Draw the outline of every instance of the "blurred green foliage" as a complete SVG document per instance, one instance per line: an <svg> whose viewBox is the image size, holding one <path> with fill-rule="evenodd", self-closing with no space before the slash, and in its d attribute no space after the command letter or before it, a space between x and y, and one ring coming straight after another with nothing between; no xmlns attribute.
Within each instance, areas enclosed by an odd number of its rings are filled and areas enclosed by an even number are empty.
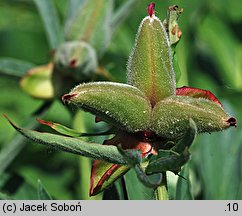
<svg viewBox="0 0 242 216"><path fill-rule="evenodd" d="M168 179L171 199L234 199L242 199L242 129L241 125L242 117L242 31L242 14L239 0L187 1L164 0L156 2L157 16L163 20L168 6L177 4L185 9L179 20L179 25L183 32L181 40L176 48L177 57L181 72L181 77L178 83L179 87L185 85L210 90L216 95L230 113L237 118L238 124L237 128L218 133L199 135L193 144L191 152L192 158L181 173L186 179L169 174ZM20 138L4 118L0 116L0 198L27 199L37 199L49 195L54 199L88 199L87 195L89 186L87 181L90 173L90 161L83 158L66 153L50 150L38 145L19 145L19 143L29 144L27 140ZM47 64L51 55L51 48L56 46L50 44L41 17L34 2L29 0L0 0L0 58L13 58L36 65ZM134 40L138 25L146 13L145 9L149 1L138 1L128 9L132 11L123 23L118 23L108 48L100 59L99 64L109 71L115 81L126 82L126 65ZM1 63L0 72L4 72L0 77L0 113L6 113L19 125L27 127L39 127L39 130L48 130L29 119L40 115L32 115L42 104L47 103L39 99L35 99L26 94L20 89L18 77L6 73L6 67ZM55 100L50 107L46 113L42 113L45 119L50 120L85 131L102 131L107 126L102 123L95 125L93 116L82 112L75 115L73 124L73 113L69 111L61 104L60 100ZM130 171L125 177L127 191L122 190L124 186L124 179L120 180L103 194L104 199L148 199L153 198L149 191L141 185L136 188L132 187L137 177ZM75 5L83 1L52 0L51 4L55 7L61 26L75 9ZM115 0L115 9L124 4L124 0ZM89 138L101 143L104 137ZM68 2L72 2L72 6L68 7ZM96 199L101 199L100 195Z"/></svg>

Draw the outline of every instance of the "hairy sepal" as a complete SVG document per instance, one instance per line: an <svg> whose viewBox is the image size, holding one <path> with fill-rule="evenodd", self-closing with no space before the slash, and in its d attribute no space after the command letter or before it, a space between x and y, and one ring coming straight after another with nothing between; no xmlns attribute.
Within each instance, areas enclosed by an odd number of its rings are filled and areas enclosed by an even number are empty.
<svg viewBox="0 0 242 216"><path fill-rule="evenodd" d="M166 99L158 103L153 110L151 125L150 129L160 136L164 137L168 139L176 139L183 136L187 130L189 126L189 119L192 118L197 126L198 133L220 131L227 128L233 125L229 123L230 119L237 121L228 115L221 106L214 102L210 100L202 98L195 98L184 96L174 96Z"/></svg>
<svg viewBox="0 0 242 216"><path fill-rule="evenodd" d="M74 104L83 109L90 112L111 124L115 127L130 132L135 132L144 130L148 127L151 110L150 104L146 97L141 91L134 87L124 84L115 83L107 82L96 82L92 83L82 84L74 88L70 93L63 96L62 98L64 102L70 103Z"/></svg>
<svg viewBox="0 0 242 216"><path fill-rule="evenodd" d="M150 100L153 106L159 101L164 98L175 94L175 78L173 69L172 64L172 59L171 55L170 44L164 27L160 20L157 17L153 16L144 18L140 25L137 35L135 45L129 59L128 68L128 83L138 88L145 93Z"/></svg>

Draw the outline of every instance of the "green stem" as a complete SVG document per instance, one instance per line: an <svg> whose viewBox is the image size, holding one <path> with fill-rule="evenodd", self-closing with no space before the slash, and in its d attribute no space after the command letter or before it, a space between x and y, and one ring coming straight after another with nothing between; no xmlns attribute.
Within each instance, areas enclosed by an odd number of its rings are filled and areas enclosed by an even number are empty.
<svg viewBox="0 0 242 216"><path fill-rule="evenodd" d="M155 200L169 200L167 185L167 179L166 172L163 172L162 175L162 181L160 185L161 186L158 186L155 190Z"/></svg>

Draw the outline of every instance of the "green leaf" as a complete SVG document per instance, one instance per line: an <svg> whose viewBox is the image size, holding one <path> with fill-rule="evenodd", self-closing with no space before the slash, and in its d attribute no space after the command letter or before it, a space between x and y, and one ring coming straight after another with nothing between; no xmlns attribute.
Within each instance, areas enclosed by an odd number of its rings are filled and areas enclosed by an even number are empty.
<svg viewBox="0 0 242 216"><path fill-rule="evenodd" d="M45 99L52 99L54 96L54 88L52 83L52 79L53 65L51 62L50 64L36 67L31 69L21 80L20 84L23 90L30 95L36 98Z"/></svg>
<svg viewBox="0 0 242 216"><path fill-rule="evenodd" d="M124 129L130 132L134 132L141 131L147 128L149 121L151 109L150 104L145 95L141 91L134 87L125 84L106 82L96 82L92 83L82 84L74 88L70 93L63 96L62 98L63 102L66 102L74 104L87 111L88 111L106 121L114 126L123 130Z"/></svg>
<svg viewBox="0 0 242 216"><path fill-rule="evenodd" d="M120 177L126 173L130 168L129 166L124 166L116 164L109 163L104 161L96 160L93 163L91 176L90 195L92 196L97 194L108 188L111 185Z"/></svg>
<svg viewBox="0 0 242 216"><path fill-rule="evenodd" d="M213 101L202 98L196 98L184 96L174 96L176 97L171 97L159 102L153 109L153 114L150 129L159 135L166 138L171 139L176 139L183 136L189 128L189 119L192 118L197 126L198 133L220 131L232 126L236 125L236 119L230 116L226 113L222 107ZM232 120L235 124L230 124Z"/></svg>
<svg viewBox="0 0 242 216"><path fill-rule="evenodd" d="M47 0L34 0L35 3L38 9L44 24L47 35L48 40L51 48L53 49L63 42L64 37L63 36L63 32L60 23L59 17L58 17L56 9L53 3L53 1Z"/></svg>
<svg viewBox="0 0 242 216"><path fill-rule="evenodd" d="M184 166L179 175L183 177L179 177L178 180L176 190L176 200L193 200L193 197L191 193L191 184L189 178L189 166L188 165Z"/></svg>
<svg viewBox="0 0 242 216"><path fill-rule="evenodd" d="M93 158L94 159L99 159L107 161L112 163L123 164L128 164L123 156L115 146L109 146L86 142L79 139L66 137L58 135L56 135L48 133L43 133L39 132L18 127L12 122L8 119L11 125L19 132L26 137L35 142L45 145L54 149L58 149L61 150L75 154Z"/></svg>
<svg viewBox="0 0 242 216"><path fill-rule="evenodd" d="M97 50L99 54L103 52L106 49L111 37L111 17L113 4L113 0L96 0L88 1L90 0L85 0L85 2L79 6L79 8L69 21L66 24L65 28L65 32L66 40L71 41L75 40L79 40L87 42Z"/></svg>
<svg viewBox="0 0 242 216"><path fill-rule="evenodd" d="M140 25L137 35L135 45L129 59L128 68L128 83L136 87L146 94L150 101L153 106L158 102L168 96L175 95L175 77L172 65L172 61L170 44L164 26L158 18L154 16L155 17L148 17L144 18Z"/></svg>
<svg viewBox="0 0 242 216"><path fill-rule="evenodd" d="M0 58L0 73L6 75L12 76L20 78L21 77L29 70L35 66L34 64L20 60L15 59L11 58Z"/></svg>
<svg viewBox="0 0 242 216"><path fill-rule="evenodd" d="M70 0L72 1L68 1L68 6L67 19L66 19L68 23L68 19L69 21L72 17L80 7L83 3L85 1L83 0Z"/></svg>
<svg viewBox="0 0 242 216"><path fill-rule="evenodd" d="M48 192L44 187L42 184L42 183L39 179L38 181L38 194L39 200L52 200L52 199Z"/></svg>

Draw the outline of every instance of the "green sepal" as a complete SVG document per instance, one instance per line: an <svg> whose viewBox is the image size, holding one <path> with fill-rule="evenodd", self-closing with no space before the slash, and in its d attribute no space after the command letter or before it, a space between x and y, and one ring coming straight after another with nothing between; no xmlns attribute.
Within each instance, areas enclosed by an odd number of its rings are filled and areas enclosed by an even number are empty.
<svg viewBox="0 0 242 216"><path fill-rule="evenodd" d="M151 188L155 188L159 186L162 180L162 174L160 173L155 173L151 175L147 175L144 171L142 167L138 164L137 163L134 167L135 170L138 178L144 185Z"/></svg>
<svg viewBox="0 0 242 216"><path fill-rule="evenodd" d="M111 18L113 7L113 0L85 0L83 4L80 5L79 9L77 9L75 13L71 18L66 24L65 29L65 36L68 41L78 40L87 42L97 50L99 54L103 52L107 47L109 43L111 36Z"/></svg>
<svg viewBox="0 0 242 216"><path fill-rule="evenodd" d="M106 161L97 160L93 161L91 176L90 191L89 193L91 197L101 192L106 189L112 184L120 177L126 173L130 168L129 166L125 165L120 165L106 162Z"/></svg>
<svg viewBox="0 0 242 216"><path fill-rule="evenodd" d="M56 150L60 150L64 151L83 156L89 157L94 159L103 160L111 163L122 164L124 165L128 163L127 162L116 146L106 145L97 144L97 143L86 142L82 140L75 138L68 137L64 136L30 130L18 127L5 116L8 120L11 125L20 133L24 136L33 141L39 143Z"/></svg>
<svg viewBox="0 0 242 216"><path fill-rule="evenodd" d="M89 78L93 75L95 71L98 66L97 57L95 49L89 44L85 42L81 41L69 41L71 42L66 42L61 45L56 51L54 61L55 61L55 65L59 71L63 73L68 74L77 78L78 79L82 79Z"/></svg>
<svg viewBox="0 0 242 216"><path fill-rule="evenodd" d="M146 94L150 101L153 106L158 102L163 99L167 97L175 94L175 78L173 69L172 64L172 59L171 55L170 44L164 27L160 20L156 16L144 18L140 25L137 35L135 45L129 59L128 68L128 83L136 87Z"/></svg>
<svg viewBox="0 0 242 216"><path fill-rule="evenodd" d="M196 136L197 132L197 127L193 119L189 119L189 127L185 134L177 143L171 150L180 154L181 154L187 149L189 149L193 142Z"/></svg>
<svg viewBox="0 0 242 216"><path fill-rule="evenodd" d="M52 121L47 121L40 119L35 119L39 122L44 125L46 125L50 127L57 132L64 135L72 137L76 137L93 136L97 136L108 135L113 134L112 130L110 130L100 133L95 133L97 134L91 133L83 133L73 129L65 126L58 123L50 122Z"/></svg>
<svg viewBox="0 0 242 216"><path fill-rule="evenodd" d="M52 78L53 66L52 62L49 64L36 67L28 71L28 73L21 79L20 84L21 88L27 93L33 97L41 99L52 99L54 96L54 89L51 78Z"/></svg>
<svg viewBox="0 0 242 216"><path fill-rule="evenodd" d="M147 99L145 95L138 89L129 85L117 83L105 82L97 82L93 83L82 84L74 88L70 93L63 96L62 98L63 102L67 102L78 106L86 111L88 111L111 124L115 127L130 132L134 132L141 131L147 128L151 112L151 108L150 103Z"/></svg>
<svg viewBox="0 0 242 216"><path fill-rule="evenodd" d="M160 102L154 107L153 112L150 130L154 131L157 135L161 136L170 140L178 139L182 137L186 132L189 126L189 119L192 118L197 126L198 133L220 131L234 125L229 123L231 120L236 121L235 119L230 117L224 110L222 107L213 101L207 99L201 98L196 98L184 96L174 96L166 99Z"/></svg>
<svg viewBox="0 0 242 216"><path fill-rule="evenodd" d="M125 150L120 147L122 146L118 146L118 148L121 154L123 154L123 155L126 159L126 160L131 167L132 165L132 167L136 165L141 163L142 159L142 153L140 149L127 149Z"/></svg>
<svg viewBox="0 0 242 216"><path fill-rule="evenodd" d="M189 160L189 151L188 153L189 148L192 144L196 136L197 132L197 128L195 122L191 119L189 119L189 127L184 136L179 140L175 146L170 149L172 150L160 150L157 155L152 156L149 164L146 168L146 173L159 173L168 171L172 171L176 173L178 173L183 165Z"/></svg>

